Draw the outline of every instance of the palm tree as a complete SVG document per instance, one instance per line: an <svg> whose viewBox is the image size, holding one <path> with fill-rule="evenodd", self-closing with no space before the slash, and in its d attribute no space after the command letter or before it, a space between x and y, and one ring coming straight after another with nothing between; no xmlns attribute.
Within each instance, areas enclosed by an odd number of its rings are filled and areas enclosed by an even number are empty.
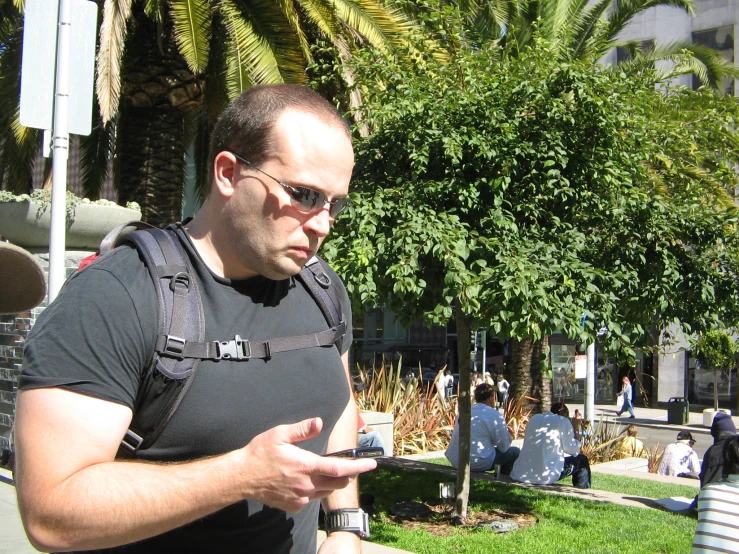
<svg viewBox="0 0 739 554"><path fill-rule="evenodd" d="M409 25L397 10L387 7L379 0L301 0L297 2L254 0L145 0L100 0L102 14L97 61L96 106L97 123L91 136L82 141L85 194L96 197L113 159L113 176L120 202L135 200L141 204L144 218L157 225L180 219L185 150L190 147L197 161L199 183L206 181L201 159L206 155L209 127L228 101L253 84L287 82L304 83L306 66L312 61L310 46L319 36L333 44L346 57L366 43L387 52L400 42ZM0 27L0 86L2 90L2 147L0 174L11 171L19 188L30 187L26 161L38 152L38 134L29 133L17 124L17 88L20 53L21 15L12 0L0 0L0 12L5 16ZM26 147L28 154L19 160L14 152Z"/></svg>

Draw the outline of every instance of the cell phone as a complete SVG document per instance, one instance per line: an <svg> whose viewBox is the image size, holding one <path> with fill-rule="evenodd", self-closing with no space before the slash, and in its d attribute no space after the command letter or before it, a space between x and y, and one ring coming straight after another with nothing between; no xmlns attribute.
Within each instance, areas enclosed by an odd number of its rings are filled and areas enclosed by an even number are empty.
<svg viewBox="0 0 739 554"><path fill-rule="evenodd" d="M372 458L384 456L384 449L381 447L357 447L359 448L354 448L331 453L326 454L323 456L330 457L357 458Z"/></svg>

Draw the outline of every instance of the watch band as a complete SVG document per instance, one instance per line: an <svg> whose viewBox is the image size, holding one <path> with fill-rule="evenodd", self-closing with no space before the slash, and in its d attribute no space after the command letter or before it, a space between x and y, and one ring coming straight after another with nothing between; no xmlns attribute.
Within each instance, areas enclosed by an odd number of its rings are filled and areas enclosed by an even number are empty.
<svg viewBox="0 0 739 554"><path fill-rule="evenodd" d="M360 538L365 539L370 538L369 520L368 516L361 508L347 508L330 511L326 514L324 521L327 534L338 531L352 532L358 534Z"/></svg>

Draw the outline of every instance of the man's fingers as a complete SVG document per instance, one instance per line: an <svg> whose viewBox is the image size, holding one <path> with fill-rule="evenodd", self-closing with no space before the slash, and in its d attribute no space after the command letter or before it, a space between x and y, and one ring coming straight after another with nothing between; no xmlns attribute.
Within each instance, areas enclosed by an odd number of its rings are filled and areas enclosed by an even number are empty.
<svg viewBox="0 0 739 554"><path fill-rule="evenodd" d="M335 478L347 477L353 478L362 473L373 470L377 467L377 462L372 459L351 459L332 457L329 456L325 457L320 457L317 461L313 473Z"/></svg>
<svg viewBox="0 0 739 554"><path fill-rule="evenodd" d="M283 437L284 442L293 444L315 437L320 433L323 424L321 418L316 417L304 420L291 425L282 426L285 433Z"/></svg>

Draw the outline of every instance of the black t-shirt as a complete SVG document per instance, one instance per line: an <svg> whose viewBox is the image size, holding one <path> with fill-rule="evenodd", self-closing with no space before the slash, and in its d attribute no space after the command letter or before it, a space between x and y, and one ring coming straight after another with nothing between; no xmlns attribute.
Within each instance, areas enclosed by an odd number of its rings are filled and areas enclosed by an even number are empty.
<svg viewBox="0 0 739 554"><path fill-rule="evenodd" d="M135 249L123 245L71 278L55 301L39 317L26 342L24 364L18 388L27 389L56 386L133 407L141 375L151 362L158 321L156 292L149 274ZM270 360L228 361L203 361L181 405L156 443L139 457L154 461L181 461L216 455L240 448L258 434L280 424L288 424L319 415L325 424L319 436L298 444L303 448L321 454L326 452L328 438L351 396L338 349L332 346L277 353ZM301 282L293 278L277 281L259 277L237 282L213 275L200 258L182 227L175 231L190 257L203 299L206 341L234 339L235 334L252 341L324 331L328 326L320 308ZM315 552L318 504L314 502L297 514L288 514L251 500L233 505L193 523L145 541L113 550L117 552L257 552L262 553ZM352 341L349 299L339 278L331 271L327 272L337 286L348 331L341 348L345 353Z"/></svg>

